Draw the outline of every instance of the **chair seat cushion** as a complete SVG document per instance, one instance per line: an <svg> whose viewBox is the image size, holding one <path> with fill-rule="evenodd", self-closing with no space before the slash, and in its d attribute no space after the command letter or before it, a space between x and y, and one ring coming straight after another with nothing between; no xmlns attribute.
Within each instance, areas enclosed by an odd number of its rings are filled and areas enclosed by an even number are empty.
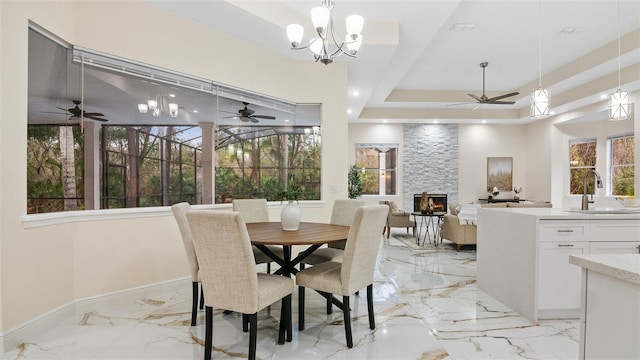
<svg viewBox="0 0 640 360"><path fill-rule="evenodd" d="M320 248L315 251L302 260L302 263L314 265L330 261L337 262L342 262L344 253L344 250L333 248Z"/></svg>
<svg viewBox="0 0 640 360"><path fill-rule="evenodd" d="M349 294L343 294L341 278L341 268L342 264L339 262L333 262L325 262L303 270L296 274L296 284L299 286L307 287L333 294L344 295L351 295Z"/></svg>
<svg viewBox="0 0 640 360"><path fill-rule="evenodd" d="M270 305L288 295L292 293L294 288L294 284L293 280L287 277L278 275L258 273L258 311Z"/></svg>
<svg viewBox="0 0 640 360"><path fill-rule="evenodd" d="M266 255L260 250L254 246L253 249L254 256L256 264L261 264L273 262L273 260ZM284 257L283 250L281 246L273 245L266 245L267 248L277 256L282 259Z"/></svg>

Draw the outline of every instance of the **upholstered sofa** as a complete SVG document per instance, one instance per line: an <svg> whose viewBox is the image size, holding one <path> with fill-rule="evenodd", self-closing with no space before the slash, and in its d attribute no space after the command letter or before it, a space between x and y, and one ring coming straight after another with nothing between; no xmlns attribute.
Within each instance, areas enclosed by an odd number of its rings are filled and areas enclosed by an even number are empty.
<svg viewBox="0 0 640 360"><path fill-rule="evenodd" d="M473 245L477 244L477 227L474 223L461 224L458 214L460 207L456 204L450 204L450 213L445 215L441 227L440 234L441 238L451 241L456 244L458 252L463 245ZM504 208L508 207L515 208L539 208L552 207L551 202L524 202L522 203L499 203L481 204L480 207L487 208Z"/></svg>
<svg viewBox="0 0 640 360"><path fill-rule="evenodd" d="M386 232L386 237L389 238L390 234L390 227L402 227L406 228L408 233L410 227L415 235L415 231L416 225L414 220L411 220L411 213L403 210L399 208L395 202L391 201L381 201L378 203L389 206L389 211L385 228L382 233Z"/></svg>

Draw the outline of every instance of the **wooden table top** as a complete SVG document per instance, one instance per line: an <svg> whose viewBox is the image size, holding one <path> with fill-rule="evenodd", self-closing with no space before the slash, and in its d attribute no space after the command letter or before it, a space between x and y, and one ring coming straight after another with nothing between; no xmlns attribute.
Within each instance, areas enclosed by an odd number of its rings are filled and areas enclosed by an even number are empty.
<svg viewBox="0 0 640 360"><path fill-rule="evenodd" d="M260 223L250 223L246 224L252 245L309 245L329 243L348 239L347 238L350 227L345 226L321 223L301 222L298 231L283 231L281 222L264 222Z"/></svg>

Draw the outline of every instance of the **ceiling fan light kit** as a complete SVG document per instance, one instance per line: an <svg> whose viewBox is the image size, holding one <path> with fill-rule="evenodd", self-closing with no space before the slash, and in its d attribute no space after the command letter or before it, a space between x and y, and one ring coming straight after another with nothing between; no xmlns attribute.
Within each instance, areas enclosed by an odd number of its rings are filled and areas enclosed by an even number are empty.
<svg viewBox="0 0 640 360"><path fill-rule="evenodd" d="M293 50L309 49L313 53L315 60L327 65L333 62L333 59L343 54L354 58L362 45L362 37L361 33L364 25L364 17L357 15L351 15L346 18L346 26L347 32L344 42L339 42L336 37L334 31L332 11L335 4L333 0L323 0L321 6L315 7L311 10L311 20L318 36L310 40L308 45L300 47L304 33L304 26L297 24L291 24L287 26L287 35ZM330 47L335 48L335 50L330 50Z"/></svg>

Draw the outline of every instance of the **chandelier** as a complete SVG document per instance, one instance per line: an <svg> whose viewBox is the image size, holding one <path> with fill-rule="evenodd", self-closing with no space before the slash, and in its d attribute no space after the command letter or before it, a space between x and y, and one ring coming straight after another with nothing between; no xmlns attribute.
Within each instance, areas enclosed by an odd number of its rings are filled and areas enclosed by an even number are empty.
<svg viewBox="0 0 640 360"><path fill-rule="evenodd" d="M620 1L618 0L617 4L618 30L618 36L617 40L618 50L618 90L611 94L610 93L609 106L609 116L610 120L625 120L629 118L631 108L630 104L629 93L621 90L621 80L620 76L621 71L620 58L621 54L620 47Z"/></svg>
<svg viewBox="0 0 640 360"><path fill-rule="evenodd" d="M146 114L150 110L154 117L160 117L161 113L164 112L168 114L173 118L178 117L178 104L173 102L169 103L166 102L164 96L160 93L153 99L148 100L147 103L141 103L137 105L139 113ZM172 95L169 96L173 97Z"/></svg>
<svg viewBox="0 0 640 360"><path fill-rule="evenodd" d="M302 40L304 31L304 26L297 24L291 24L287 26L287 35L293 50L308 49L313 53L315 60L327 65L333 62L333 59L343 54L351 57L355 57L362 43L362 37L361 33L364 25L364 17L357 15L351 15L346 18L346 26L347 32L344 43L337 40L334 30L332 11L334 7L334 0L323 0L321 6L315 7L311 10L311 19L317 34L317 36L311 40L308 45L301 47L300 44Z"/></svg>

